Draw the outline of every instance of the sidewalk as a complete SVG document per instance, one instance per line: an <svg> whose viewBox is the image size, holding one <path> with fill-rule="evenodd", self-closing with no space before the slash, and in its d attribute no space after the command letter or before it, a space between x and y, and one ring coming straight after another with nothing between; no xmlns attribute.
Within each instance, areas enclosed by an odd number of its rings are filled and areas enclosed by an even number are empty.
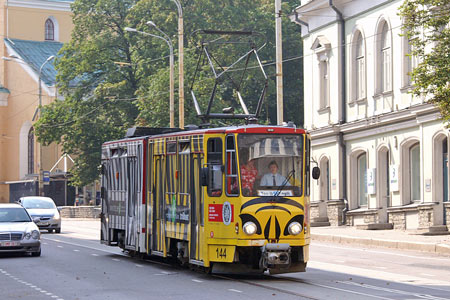
<svg viewBox="0 0 450 300"><path fill-rule="evenodd" d="M356 244L371 247L381 247L430 252L438 254L450 256L450 235L442 235L428 236L420 234L416 231L386 230L363 230L348 226L329 227L311 227L312 244L315 241L339 243L344 244Z"/></svg>

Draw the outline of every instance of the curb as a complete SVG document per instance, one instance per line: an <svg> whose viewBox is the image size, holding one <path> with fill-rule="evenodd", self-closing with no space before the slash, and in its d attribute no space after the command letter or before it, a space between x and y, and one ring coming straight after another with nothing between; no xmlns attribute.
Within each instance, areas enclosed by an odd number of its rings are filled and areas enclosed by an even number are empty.
<svg viewBox="0 0 450 300"><path fill-rule="evenodd" d="M405 250L413 250L418 251L435 253L445 255L450 255L450 245L446 244L425 243L415 242L400 241L377 239L346 236L327 235L321 234L311 234L312 241L316 241L329 242L343 244L354 244L387 248L391 248Z"/></svg>

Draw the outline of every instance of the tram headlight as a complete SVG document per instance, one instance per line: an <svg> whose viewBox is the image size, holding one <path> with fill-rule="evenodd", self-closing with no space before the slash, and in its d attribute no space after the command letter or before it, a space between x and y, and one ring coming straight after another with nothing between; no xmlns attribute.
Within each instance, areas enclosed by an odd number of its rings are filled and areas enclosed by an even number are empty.
<svg viewBox="0 0 450 300"><path fill-rule="evenodd" d="M257 225L253 222L249 221L243 225L243 229L244 233L248 235L252 235L256 233L257 229Z"/></svg>
<svg viewBox="0 0 450 300"><path fill-rule="evenodd" d="M302 229L303 229L301 224L298 222L293 222L288 226L288 230L291 235L297 235L301 233Z"/></svg>

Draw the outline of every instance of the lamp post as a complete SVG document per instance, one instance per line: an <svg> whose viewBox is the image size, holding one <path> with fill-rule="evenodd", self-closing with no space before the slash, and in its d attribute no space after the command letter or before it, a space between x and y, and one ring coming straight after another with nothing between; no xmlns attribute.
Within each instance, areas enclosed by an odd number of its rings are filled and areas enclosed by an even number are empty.
<svg viewBox="0 0 450 300"><path fill-rule="evenodd" d="M275 33L276 47L276 80L277 102L277 124L282 126L283 122L283 81L282 58L282 25L281 12L282 14L281 7L281 0L275 0L275 15L276 29Z"/></svg>
<svg viewBox="0 0 450 300"><path fill-rule="evenodd" d="M176 127L174 125L174 61L173 46L171 41L166 34L157 27L155 26L153 22L150 21L146 24L152 23L155 28L164 35L164 37L157 35L152 34L141 31L136 30L138 29L127 27L126 26L125 31L132 32L134 32L153 37L158 38L165 41L168 44L170 52L170 57L169 61L170 65L170 97L169 101L170 123L170 127L172 128Z"/></svg>
<svg viewBox="0 0 450 300"><path fill-rule="evenodd" d="M183 21L183 12L181 4L178 0L171 0L176 4L178 12L178 40L179 62L179 127L184 129L184 40L183 36L184 32Z"/></svg>
<svg viewBox="0 0 450 300"><path fill-rule="evenodd" d="M41 116L42 102L42 81L41 77L43 68L46 64L55 58L55 56L51 54L44 62L40 67L38 75L39 89L39 109L38 107L39 113L39 120ZM43 144L39 143L39 194L40 196L44 196L43 168L42 163L42 145Z"/></svg>

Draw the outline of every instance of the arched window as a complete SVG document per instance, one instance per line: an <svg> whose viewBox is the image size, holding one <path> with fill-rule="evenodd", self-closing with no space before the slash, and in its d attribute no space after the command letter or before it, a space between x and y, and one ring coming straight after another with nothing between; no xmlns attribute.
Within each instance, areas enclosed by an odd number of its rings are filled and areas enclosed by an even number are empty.
<svg viewBox="0 0 450 300"><path fill-rule="evenodd" d="M354 58L355 62L355 77L354 79L356 83L355 88L355 92L356 100L362 99L366 97L366 88L365 90L366 82L366 77L365 72L366 74L365 63L365 56L364 41L361 32L357 32L355 36L355 54Z"/></svg>
<svg viewBox="0 0 450 300"><path fill-rule="evenodd" d="M45 40L51 41L55 40L55 27L53 22L51 19L47 19L45 23Z"/></svg>
<svg viewBox="0 0 450 300"><path fill-rule="evenodd" d="M381 34L380 56L381 60L380 64L381 68L381 73L380 71L381 79L380 83L381 85L381 92L386 92L392 90L392 75L391 48L391 39L388 24L387 22L384 22L381 29L380 36Z"/></svg>
<svg viewBox="0 0 450 300"><path fill-rule="evenodd" d="M33 174L34 172L34 130L32 127L29 131L28 136L27 154L28 160L28 174Z"/></svg>
<svg viewBox="0 0 450 300"><path fill-rule="evenodd" d="M421 191L420 176L420 145L419 143L412 145L409 150L410 166L410 187L411 199L412 201L416 201L421 199L421 194L420 196Z"/></svg>
<svg viewBox="0 0 450 300"><path fill-rule="evenodd" d="M357 183L358 181L357 188L358 188L357 193L357 197L359 206L367 206L367 183L366 185L367 178L366 180L367 174L367 162L366 153L362 153L364 154L359 155L357 159Z"/></svg>

